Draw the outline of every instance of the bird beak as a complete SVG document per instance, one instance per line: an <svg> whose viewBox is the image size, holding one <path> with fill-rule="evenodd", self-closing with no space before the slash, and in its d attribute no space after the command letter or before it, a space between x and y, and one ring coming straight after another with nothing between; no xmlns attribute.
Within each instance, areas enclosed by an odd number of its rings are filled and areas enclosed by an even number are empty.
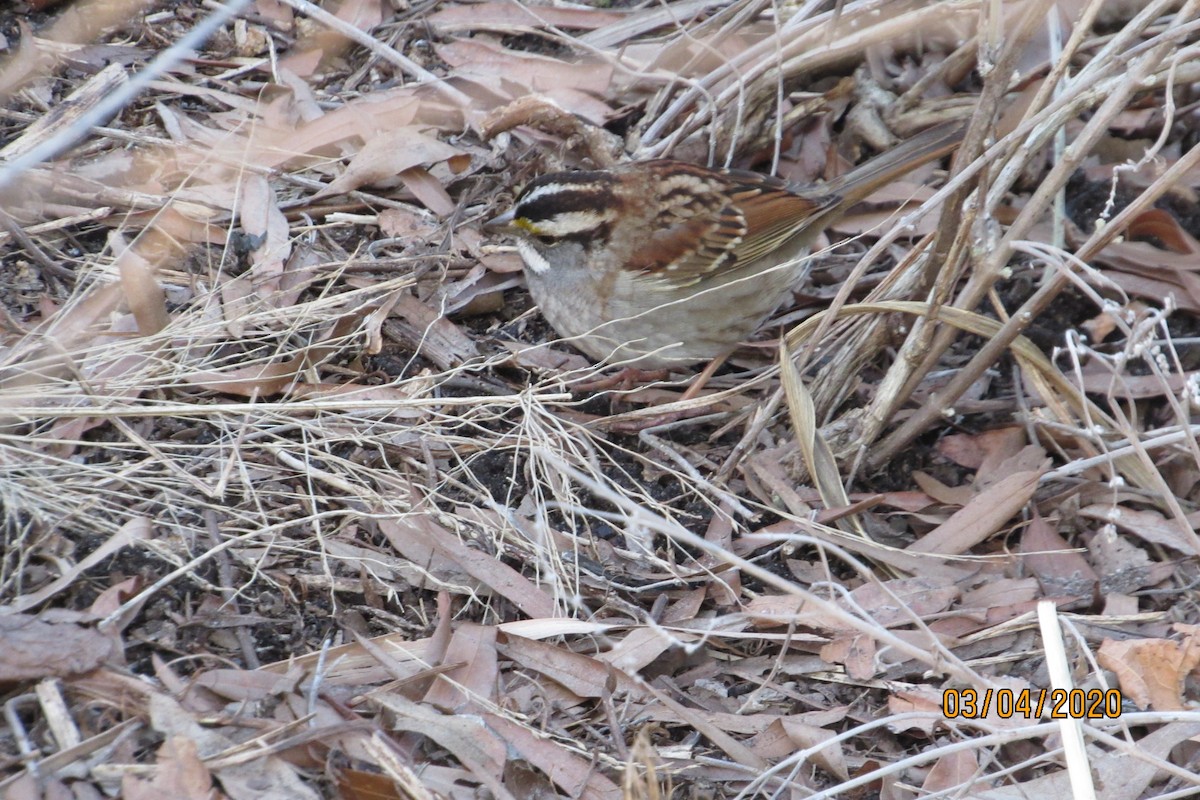
<svg viewBox="0 0 1200 800"><path fill-rule="evenodd" d="M498 216L487 222L483 226L485 230L491 233L509 233L513 232L514 228L512 224L515 216L515 208L503 214Z"/></svg>

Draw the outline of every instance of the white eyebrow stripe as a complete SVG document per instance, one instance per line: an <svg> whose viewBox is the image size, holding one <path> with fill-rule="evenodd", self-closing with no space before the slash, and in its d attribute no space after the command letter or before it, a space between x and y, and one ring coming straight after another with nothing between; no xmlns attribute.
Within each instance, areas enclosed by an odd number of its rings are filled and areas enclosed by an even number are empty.
<svg viewBox="0 0 1200 800"><path fill-rule="evenodd" d="M598 183L582 183L566 181L548 183L537 188L520 198L520 203L530 203L540 198L566 192L578 192L601 191L606 188L604 184Z"/></svg>

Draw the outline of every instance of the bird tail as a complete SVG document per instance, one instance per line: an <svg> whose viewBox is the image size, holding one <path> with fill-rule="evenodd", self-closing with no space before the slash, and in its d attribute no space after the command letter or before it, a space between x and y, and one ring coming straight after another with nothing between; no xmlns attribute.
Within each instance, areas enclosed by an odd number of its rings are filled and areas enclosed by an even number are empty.
<svg viewBox="0 0 1200 800"><path fill-rule="evenodd" d="M900 143L888 151L855 168L848 173L820 187L820 193L840 196L835 210L843 211L863 200L882 187L924 164L954 152L960 144L965 134L966 122L956 121L934 126Z"/></svg>

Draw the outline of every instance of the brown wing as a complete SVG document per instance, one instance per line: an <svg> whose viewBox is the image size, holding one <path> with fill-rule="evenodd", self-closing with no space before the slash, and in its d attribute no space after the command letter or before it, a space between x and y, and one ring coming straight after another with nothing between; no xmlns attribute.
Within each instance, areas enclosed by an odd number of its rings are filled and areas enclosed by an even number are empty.
<svg viewBox="0 0 1200 800"><path fill-rule="evenodd" d="M824 187L805 187L791 192L782 181L755 173L736 171L714 172L672 161L646 162L668 177L660 183L658 197L641 199L646 204L655 199L662 212L630 256L630 266L642 275L648 288L694 285L710 275L754 261L797 235L815 236L843 212L879 187L925 163L953 151L963 137L964 123L951 122L926 130Z"/></svg>
<svg viewBox="0 0 1200 800"><path fill-rule="evenodd" d="M649 287L673 288L694 285L711 275L751 261L775 248L814 214L838 202L836 197L811 199L792 194L780 181L753 173L735 172L711 172L675 162L659 162L655 167L669 167L669 174L656 184L657 195L649 206L659 209L656 219L647 228L646 241L634 248L628 266L645 278Z"/></svg>
<svg viewBox="0 0 1200 800"><path fill-rule="evenodd" d="M824 212L838 206L841 197L835 195L801 196L790 191L774 180L757 176L755 182L742 181L741 186L732 193L733 203L741 209L746 221L748 232L736 249L736 263L748 263L775 249L803 229L815 236L819 231L814 228L823 222Z"/></svg>

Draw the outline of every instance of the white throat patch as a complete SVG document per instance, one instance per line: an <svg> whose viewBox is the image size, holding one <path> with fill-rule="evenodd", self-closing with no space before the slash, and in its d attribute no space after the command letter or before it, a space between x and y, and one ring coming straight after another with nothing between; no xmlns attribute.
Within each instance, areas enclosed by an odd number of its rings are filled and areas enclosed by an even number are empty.
<svg viewBox="0 0 1200 800"><path fill-rule="evenodd" d="M535 248L531 242L523 238L518 238L516 244L518 250L527 268L536 274L541 275L547 273L551 268L551 266L545 257Z"/></svg>

